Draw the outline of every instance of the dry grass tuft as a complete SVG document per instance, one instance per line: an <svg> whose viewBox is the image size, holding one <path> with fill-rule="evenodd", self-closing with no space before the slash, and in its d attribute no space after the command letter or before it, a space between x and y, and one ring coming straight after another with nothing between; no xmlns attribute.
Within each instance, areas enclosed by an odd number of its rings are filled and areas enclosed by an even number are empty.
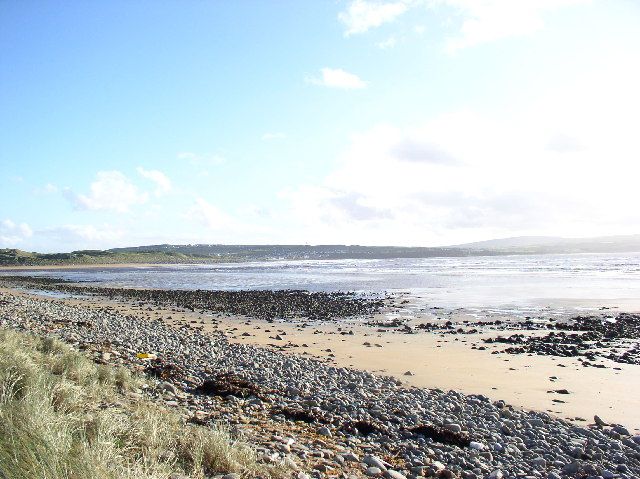
<svg viewBox="0 0 640 479"><path fill-rule="evenodd" d="M247 444L234 441L225 430L185 424L180 415L150 401L129 399L124 392L140 389L141 379L132 376L127 369L95 364L82 354L54 339L34 337L0 328L0 479L141 479L166 479L174 472L201 479L213 474L235 472L248 477L282 477L287 473L283 466L258 465L256 454Z"/></svg>

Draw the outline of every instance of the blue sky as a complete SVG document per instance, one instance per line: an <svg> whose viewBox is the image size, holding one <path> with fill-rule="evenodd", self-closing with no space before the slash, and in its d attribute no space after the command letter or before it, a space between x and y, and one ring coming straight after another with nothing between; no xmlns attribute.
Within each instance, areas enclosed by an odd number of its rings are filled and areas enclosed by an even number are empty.
<svg viewBox="0 0 640 479"><path fill-rule="evenodd" d="M579 236L640 233L637 120L640 109L640 5L633 1L537 0L360 0L331 2L2 2L0 11L0 246L45 252L157 243L332 243L438 245L524 234Z"/></svg>

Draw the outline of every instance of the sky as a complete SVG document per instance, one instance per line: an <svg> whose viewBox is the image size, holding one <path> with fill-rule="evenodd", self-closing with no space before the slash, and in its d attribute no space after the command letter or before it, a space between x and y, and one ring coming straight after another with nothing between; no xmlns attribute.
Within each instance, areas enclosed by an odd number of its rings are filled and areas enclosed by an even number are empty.
<svg viewBox="0 0 640 479"><path fill-rule="evenodd" d="M4 0L0 10L0 247L46 252L166 243L447 245L501 237L537 235L576 237L640 233L640 2L633 0L494 0L188 1L31 2Z"/></svg>

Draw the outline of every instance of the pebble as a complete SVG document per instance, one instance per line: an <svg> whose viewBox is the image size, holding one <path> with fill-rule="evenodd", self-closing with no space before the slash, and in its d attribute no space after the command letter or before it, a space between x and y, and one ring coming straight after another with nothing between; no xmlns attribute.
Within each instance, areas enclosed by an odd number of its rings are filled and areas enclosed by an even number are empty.
<svg viewBox="0 0 640 479"><path fill-rule="evenodd" d="M363 459L363 463L369 466L376 467L380 469L381 470L386 470L386 465L384 461L377 457L372 455L366 455Z"/></svg>
<svg viewBox="0 0 640 479"><path fill-rule="evenodd" d="M354 455L356 454L349 452L351 453L346 453L342 456L345 461L350 462L360 462L360 460L357 455Z"/></svg>
<svg viewBox="0 0 640 479"><path fill-rule="evenodd" d="M402 473L390 469L384 472L384 476L388 479L408 479Z"/></svg>
<svg viewBox="0 0 640 479"><path fill-rule="evenodd" d="M545 459L542 457L537 457L533 459L532 458L531 463L535 466L541 468L545 468L547 463L546 459Z"/></svg>
<svg viewBox="0 0 640 479"><path fill-rule="evenodd" d="M598 415L594 415L594 420L595 424L601 427L607 426L607 423L602 420Z"/></svg>
<svg viewBox="0 0 640 479"><path fill-rule="evenodd" d="M171 393L177 396L178 392L176 386L168 382L165 381L160 384L160 389Z"/></svg>
<svg viewBox="0 0 640 479"><path fill-rule="evenodd" d="M616 425L611 429L615 432L621 435L629 436L631 435L627 428L624 427L620 425Z"/></svg>

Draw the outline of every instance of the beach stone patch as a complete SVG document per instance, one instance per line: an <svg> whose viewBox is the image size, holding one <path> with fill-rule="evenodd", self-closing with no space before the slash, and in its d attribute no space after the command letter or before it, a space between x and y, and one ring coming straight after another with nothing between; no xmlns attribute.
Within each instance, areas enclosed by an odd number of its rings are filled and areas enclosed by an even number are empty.
<svg viewBox="0 0 640 479"><path fill-rule="evenodd" d="M510 354L533 354L562 357L575 357L586 367L606 368L604 364L594 362L603 359L607 359L617 363L622 363L640 365L640 314L620 313L614 318L603 316L577 316L566 322L556 322L547 326L554 330L542 336L532 336L519 333L508 336L489 337L482 340L487 344L506 344L511 345L500 352Z"/></svg>
<svg viewBox="0 0 640 479"><path fill-rule="evenodd" d="M81 295L96 295L114 299L118 298L161 306L175 306L194 311L204 311L258 318L265 320L303 318L316 321L327 321L338 318L371 315L381 310L385 305L385 298L371 298L348 292L313 292L302 290L242 290L238 291L210 290L170 290L100 287L79 285L56 278L28 276L1 276L1 280L9 283Z"/></svg>
<svg viewBox="0 0 640 479"><path fill-rule="evenodd" d="M43 335L51 335L88 352L111 354L109 362L143 372L147 370L158 386L143 393L131 392L140 396L150 394L188 409L187 420L208 425L223 422L240 436L250 438L262 460L270 463L292 461L304 466L293 477L363 477L369 468L377 468L373 477L394 477L392 470L409 479L424 477L488 478L492 476L513 479L556 477L572 479L605 476L605 471L620 479L640 478L640 436L624 434L623 425L596 424L583 426L539 412L519 410L480 395L404 386L395 378L328 364L310 357L287 355L267 348L231 343L220 333L206 334L188 327L175 327L158 320L120 313L106 308L67 304L63 301L0 293L0 326ZM227 377L226 382L212 385L221 395L196 393L197 387L222 376ZM308 422L287 418L283 411L304 411L314 420ZM153 353L158 359L145 361L135 357L140 352ZM223 388L239 387L238 395L223 396ZM318 435L320 427L327 427L332 436ZM365 425L375 425L376 429L364 434ZM174 386L178 394L166 387L165 382ZM472 442L487 446L479 450ZM324 470L313 469L313 465L322 465ZM291 443L285 438L296 437Z"/></svg>

